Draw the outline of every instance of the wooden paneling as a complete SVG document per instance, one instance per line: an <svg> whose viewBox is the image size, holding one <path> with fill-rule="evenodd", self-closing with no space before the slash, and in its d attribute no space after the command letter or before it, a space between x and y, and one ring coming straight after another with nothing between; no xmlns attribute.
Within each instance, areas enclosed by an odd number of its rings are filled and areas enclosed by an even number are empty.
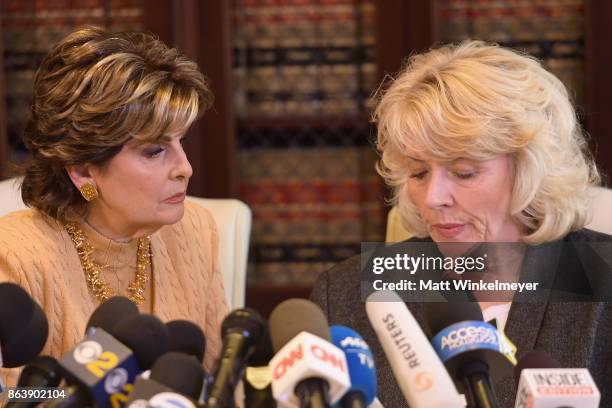
<svg viewBox="0 0 612 408"><path fill-rule="evenodd" d="M201 122L202 134L201 163L199 169L203 177L203 188L202 193L209 197L215 198L230 197L236 198L238 194L235 153L236 149L236 139L234 105L232 87L232 72L231 56L233 48L230 35L230 2L225 0L203 1L195 0L202 5L200 12L200 27L199 36L191 40L200 44L200 66L210 80L211 88L215 96L214 109L207 113Z"/></svg>
<svg viewBox="0 0 612 408"><path fill-rule="evenodd" d="M376 4L377 16L377 43L385 45L377 47L377 61L380 78L397 72L401 67L403 62L410 54L424 51L431 47L433 42L433 18L432 14L433 0L378 0Z"/></svg>
<svg viewBox="0 0 612 408"><path fill-rule="evenodd" d="M209 80L210 87L215 97L214 107L190 129L190 134L186 144L186 150L194 171L189 188L189 194L196 196L215 198L237 197L237 186L235 164L235 122L233 110L231 79L232 75L231 64L230 20L229 13L230 2L222 0L184 0L178 1L152 0L145 9L145 27L164 41L178 48L197 63Z"/></svg>
<svg viewBox="0 0 612 408"><path fill-rule="evenodd" d="M586 77L587 81L586 90L586 127L592 138L592 144L595 148L596 158L601 171L606 177L609 185L612 181L612 132L611 128L612 106L612 54L609 41L612 37L612 2L595 0L588 0L586 4Z"/></svg>
<svg viewBox="0 0 612 408"><path fill-rule="evenodd" d="M6 123L6 104L5 81L5 74L3 60L4 51L3 50L2 32L1 25L1 18L0 21L0 180L7 176L7 171L6 167L8 160L8 145Z"/></svg>

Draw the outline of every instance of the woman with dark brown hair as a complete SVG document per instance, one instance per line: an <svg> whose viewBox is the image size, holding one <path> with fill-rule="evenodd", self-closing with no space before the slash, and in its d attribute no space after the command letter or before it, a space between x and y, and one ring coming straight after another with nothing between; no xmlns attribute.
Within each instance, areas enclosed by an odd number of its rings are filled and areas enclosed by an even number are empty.
<svg viewBox="0 0 612 408"><path fill-rule="evenodd" d="M165 321L181 318L193 321L202 327L207 337L206 369L210 369L220 348L220 324L227 311L217 259L218 238L214 221L205 209L185 202L186 189L192 170L182 145L186 131L212 104L213 96L196 64L150 35L141 33L110 33L100 28L86 27L71 33L50 51L36 73L30 119L23 139L33 158L26 166L22 189L23 200L31 209L10 214L0 220L0 281L12 281L24 287L43 308L49 320L50 334L43 353L58 357L80 340L88 318L100 302L114 295L126 295L144 312L153 313ZM16 380L12 372L8 384Z"/></svg>

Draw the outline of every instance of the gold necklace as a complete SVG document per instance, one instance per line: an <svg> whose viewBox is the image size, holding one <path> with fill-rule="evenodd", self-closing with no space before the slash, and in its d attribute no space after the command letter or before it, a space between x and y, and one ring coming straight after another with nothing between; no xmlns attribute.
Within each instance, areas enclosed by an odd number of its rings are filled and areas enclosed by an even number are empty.
<svg viewBox="0 0 612 408"><path fill-rule="evenodd" d="M91 256L94 251L93 247L82 230L75 223L67 223L65 227L77 251L85 276L88 287L95 297L103 302L113 296L113 292L109 285L101 277L101 271L102 267L94 262ZM127 297L136 304L139 305L144 302L146 285L149 278L147 272L149 268L151 255L150 242L150 237L138 238L137 261L135 279L128 285L127 292Z"/></svg>

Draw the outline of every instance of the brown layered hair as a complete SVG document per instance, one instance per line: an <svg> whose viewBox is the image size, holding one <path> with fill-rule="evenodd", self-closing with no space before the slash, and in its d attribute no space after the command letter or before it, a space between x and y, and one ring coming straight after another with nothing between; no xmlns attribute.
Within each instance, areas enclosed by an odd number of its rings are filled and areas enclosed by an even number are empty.
<svg viewBox="0 0 612 408"><path fill-rule="evenodd" d="M24 142L32 157L23 170L22 198L25 203L62 222L79 219L85 215L87 204L67 174L66 166L87 164L102 166L121 150L124 144L132 139L147 142L155 142L165 135L185 132L197 118L212 105L213 97L202 74L195 63L149 34L128 32L112 33L98 27L83 27L68 35L54 47L44 59L36 73L31 108L31 116L24 134Z"/></svg>

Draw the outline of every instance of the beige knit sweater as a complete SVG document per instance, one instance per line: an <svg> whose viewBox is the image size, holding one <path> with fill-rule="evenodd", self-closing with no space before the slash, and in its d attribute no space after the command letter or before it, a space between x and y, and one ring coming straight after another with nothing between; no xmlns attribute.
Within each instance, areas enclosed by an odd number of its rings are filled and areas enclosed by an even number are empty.
<svg viewBox="0 0 612 408"><path fill-rule="evenodd" d="M100 302L88 290L80 260L69 236L61 224L35 210L23 210L0 218L0 282L11 281L24 287L42 307L49 322L49 337L42 353L58 358L83 338L87 321ZM142 312L153 313L163 321L186 319L198 324L204 332L207 340L204 366L210 372L221 348L220 331L221 322L228 312L218 264L218 237L215 223L207 210L196 204L185 202L185 215L180 222L160 229L151 236L151 279L146 291L147 300L140 308ZM134 279L136 258L136 241L124 244L111 241L84 224L82 228L95 249L94 261L110 266L102 270L102 277L116 293L123 294L129 283ZM0 369L0 373L7 386L15 386L19 370Z"/></svg>

